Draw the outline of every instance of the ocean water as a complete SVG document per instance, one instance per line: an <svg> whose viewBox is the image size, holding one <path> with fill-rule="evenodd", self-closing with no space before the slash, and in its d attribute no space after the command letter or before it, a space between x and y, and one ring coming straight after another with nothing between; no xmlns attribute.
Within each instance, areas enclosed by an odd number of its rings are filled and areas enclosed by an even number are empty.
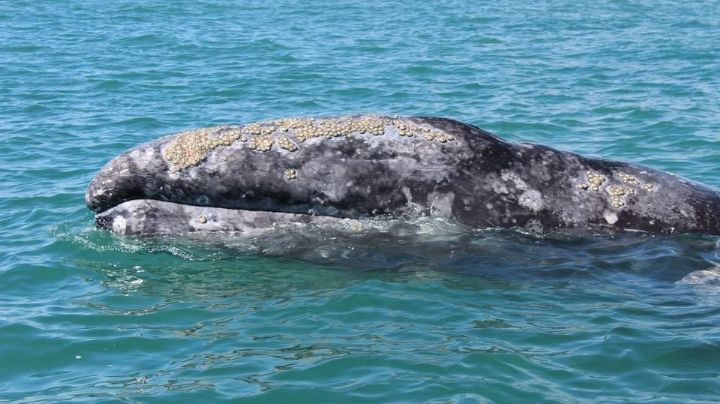
<svg viewBox="0 0 720 404"><path fill-rule="evenodd" d="M138 239L118 237L95 229L82 197L93 174L112 157L136 144L184 129L289 116L376 113L447 116L472 123L513 141L536 142L567 150L644 164L720 187L720 3L663 1L434 2L414 1L101 1L53 2L13 0L0 3L0 401L203 402L244 399L253 402L584 402L588 401L717 402L720 393L720 240L709 236L656 237L636 235L535 237L511 231L460 231L451 224L434 221L414 223L413 232L399 229L352 235L318 229L246 239Z"/></svg>

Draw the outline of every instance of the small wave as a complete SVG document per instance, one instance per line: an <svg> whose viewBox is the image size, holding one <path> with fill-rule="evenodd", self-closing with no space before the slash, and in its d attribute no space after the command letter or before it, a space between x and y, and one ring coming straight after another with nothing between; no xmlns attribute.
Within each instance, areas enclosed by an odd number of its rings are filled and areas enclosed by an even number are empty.
<svg viewBox="0 0 720 404"><path fill-rule="evenodd" d="M716 286L720 287L720 266L715 266L707 269L692 272L684 277L680 280L676 282L676 284L685 285L709 285Z"/></svg>

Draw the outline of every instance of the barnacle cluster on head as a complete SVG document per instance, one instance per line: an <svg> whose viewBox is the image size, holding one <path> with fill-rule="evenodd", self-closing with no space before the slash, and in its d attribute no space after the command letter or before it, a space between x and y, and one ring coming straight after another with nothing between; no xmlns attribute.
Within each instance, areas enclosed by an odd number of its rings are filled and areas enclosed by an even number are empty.
<svg viewBox="0 0 720 404"><path fill-rule="evenodd" d="M639 180L635 177L631 175L621 172L617 174L621 181L627 184L636 186L640 185L640 184Z"/></svg>
<svg viewBox="0 0 720 404"><path fill-rule="evenodd" d="M280 136L277 141L279 146L284 149L292 152L297 150L298 146L286 136Z"/></svg>
<svg viewBox="0 0 720 404"><path fill-rule="evenodd" d="M284 176L286 180L295 180L297 177L297 170L295 169L288 169L284 171Z"/></svg>
<svg viewBox="0 0 720 404"><path fill-rule="evenodd" d="M627 187L620 185L611 185L606 188L606 191L609 195L609 201L612 206L618 208L625 206L627 196L631 195L635 195L637 191L635 188Z"/></svg>
<svg viewBox="0 0 720 404"><path fill-rule="evenodd" d="M586 172L587 183L582 183L578 184L578 188L585 190L590 189L594 191L599 191L602 184L606 181L606 177L598 173L592 171Z"/></svg>
<svg viewBox="0 0 720 404"><path fill-rule="evenodd" d="M195 165L206 158L207 154L216 148L222 146L228 146L239 140L246 141L243 135L241 127L237 126L222 126L218 127L204 128L185 132L178 134L172 142L163 150L163 154L166 160L171 163L172 170L177 171Z"/></svg>
<svg viewBox="0 0 720 404"><path fill-rule="evenodd" d="M425 135L426 139L430 141L447 142L453 140L452 136L426 125L420 125L403 118L395 118L379 116L362 116L358 117L310 118L287 118L263 123L272 127L281 133L294 138L300 143L313 138L327 138L344 137L364 134L378 136L387 134L393 131L402 136L411 137L417 135Z"/></svg>
<svg viewBox="0 0 720 404"><path fill-rule="evenodd" d="M270 151L275 141L273 137L269 134L261 134L250 139L248 143L247 147L253 150L263 152Z"/></svg>
<svg viewBox="0 0 720 404"><path fill-rule="evenodd" d="M578 183L577 187L583 190L600 191L605 183L610 183L603 188L607 195L607 200L610 205L615 208L621 208L627 205L628 199L637 195L639 189L643 189L647 192L653 192L653 185L649 183L643 185L639 179L634 176L621 172L615 174L619 180L614 183L605 176L593 171L588 171L586 174L587 182Z"/></svg>
<svg viewBox="0 0 720 404"><path fill-rule="evenodd" d="M228 146L237 141L247 142L247 148L260 152L270 151L276 143L283 151L296 152L302 143L313 138L331 138L364 135L378 136L395 133L403 137L421 137L428 141L444 143L454 140L452 136L429 125L419 124L404 118L366 115L355 117L311 118L287 118L249 124L244 126L225 126L201 129L180 133L163 151L164 156L171 165L172 170L177 171L193 166L205 159L210 152L219 146Z"/></svg>

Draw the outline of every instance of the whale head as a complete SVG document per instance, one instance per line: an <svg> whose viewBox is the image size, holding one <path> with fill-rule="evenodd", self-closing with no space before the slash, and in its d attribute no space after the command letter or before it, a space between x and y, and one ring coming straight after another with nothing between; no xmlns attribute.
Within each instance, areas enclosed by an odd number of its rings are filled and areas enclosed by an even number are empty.
<svg viewBox="0 0 720 404"><path fill-rule="evenodd" d="M85 194L86 205L95 212L101 212L127 201L152 197L161 185L168 170L168 165L161 156L159 146L167 140L164 138L156 141L144 144L125 152L108 162L96 175L91 182Z"/></svg>

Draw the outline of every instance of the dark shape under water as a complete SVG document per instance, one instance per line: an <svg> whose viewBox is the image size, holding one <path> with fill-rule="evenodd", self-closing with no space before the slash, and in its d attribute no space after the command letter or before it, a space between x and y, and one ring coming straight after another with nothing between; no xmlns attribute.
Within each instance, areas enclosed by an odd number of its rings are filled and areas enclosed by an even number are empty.
<svg viewBox="0 0 720 404"><path fill-rule="evenodd" d="M664 234L685 233L720 234L720 191L667 173L628 163L586 157L540 145L508 143L474 126L445 118L411 117L355 116L332 118L290 118L238 126L222 126L174 134L134 148L111 160L95 177L86 194L87 205L96 212L96 225L123 234L169 234L235 232L299 223L325 224L343 222L352 230L358 219L382 220L428 216L442 217L472 228L518 228L537 233L564 231L633 230Z"/></svg>

